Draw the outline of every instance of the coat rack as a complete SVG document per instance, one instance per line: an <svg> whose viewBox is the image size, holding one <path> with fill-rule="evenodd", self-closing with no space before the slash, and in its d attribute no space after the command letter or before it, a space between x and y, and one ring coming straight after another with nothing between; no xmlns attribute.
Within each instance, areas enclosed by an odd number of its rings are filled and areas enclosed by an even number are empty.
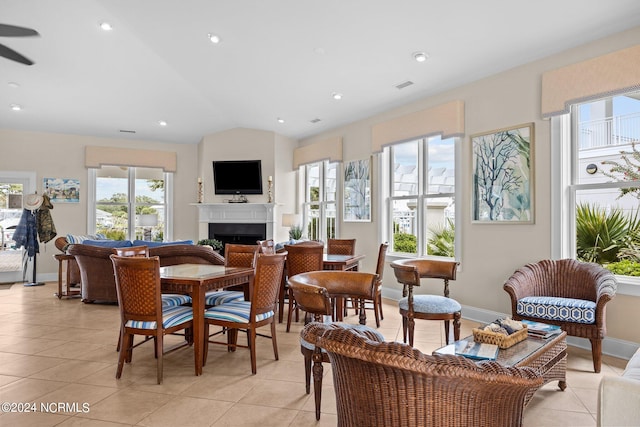
<svg viewBox="0 0 640 427"><path fill-rule="evenodd" d="M28 214L36 216L32 224L27 220L27 234L31 233L35 235L34 239L36 245L38 240L37 233L37 218L38 212L44 200L42 196L38 195L36 190L36 192L27 196L24 202L24 209L30 211ZM24 286L41 286L45 283L37 281L37 256L39 251L39 247L38 250L34 250L33 259L32 281L28 283L24 283ZM35 230L30 230L30 227L35 227Z"/></svg>

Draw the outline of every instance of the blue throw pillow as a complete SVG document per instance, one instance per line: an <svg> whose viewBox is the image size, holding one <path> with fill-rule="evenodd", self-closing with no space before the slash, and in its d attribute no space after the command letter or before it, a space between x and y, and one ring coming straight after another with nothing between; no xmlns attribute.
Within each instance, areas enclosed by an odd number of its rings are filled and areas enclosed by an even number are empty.
<svg viewBox="0 0 640 427"><path fill-rule="evenodd" d="M146 246L150 248L153 247L165 246L170 245L182 244L186 244L193 245L193 241L191 240L167 242L145 241L143 240L134 240L133 242L133 246Z"/></svg>
<svg viewBox="0 0 640 427"><path fill-rule="evenodd" d="M128 240L84 240L81 244L103 247L112 248L116 248L129 247L133 246L132 242Z"/></svg>

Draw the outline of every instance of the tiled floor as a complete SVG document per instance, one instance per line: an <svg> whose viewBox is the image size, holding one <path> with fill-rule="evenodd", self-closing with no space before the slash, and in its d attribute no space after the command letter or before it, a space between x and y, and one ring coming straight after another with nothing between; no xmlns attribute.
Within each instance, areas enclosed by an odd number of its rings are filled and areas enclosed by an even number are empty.
<svg viewBox="0 0 640 427"><path fill-rule="evenodd" d="M248 351L240 349L234 353L227 353L224 347L211 345L203 376L194 377L192 351L187 347L164 357L164 384L157 385L152 346L148 344L135 349L133 363L125 366L121 380L115 380L117 356L116 350L119 318L117 305L82 304L79 299L59 300L53 296L57 286L50 283L39 287L24 287L20 283L0 292L0 402L33 403L39 408L40 403L68 405L52 413L0 413L0 426L106 426L127 425L150 426L219 426L226 425L287 426L336 425L336 412L329 366L325 370L321 421L315 422L313 396L304 393L304 371L298 338L301 326L297 323L288 334L282 325L278 325L279 361L274 361L270 340L258 338L258 375L251 375ZM563 392L557 391L555 382L539 390L525 412L524 426L595 426L597 388L602 375L620 375L626 361L605 356L601 375L593 373L590 352L570 347L568 366L568 388ZM441 345L441 322L419 321L415 346L428 353ZM386 301L384 308L385 317L380 330L389 341L399 339L400 319L393 301ZM475 323L463 320L462 334L469 334ZM346 321L357 322L357 316L351 315Z"/></svg>

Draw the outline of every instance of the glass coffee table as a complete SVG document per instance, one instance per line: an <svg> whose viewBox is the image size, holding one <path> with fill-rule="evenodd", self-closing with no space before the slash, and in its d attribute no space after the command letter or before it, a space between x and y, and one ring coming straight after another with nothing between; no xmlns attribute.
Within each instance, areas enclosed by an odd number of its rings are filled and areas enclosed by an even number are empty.
<svg viewBox="0 0 640 427"><path fill-rule="evenodd" d="M496 361L500 364L507 367L530 367L536 369L543 378L545 384L557 380L559 389L563 391L566 389L566 365L567 355L566 332L563 332L555 336L545 339L528 338L522 342L518 343L507 349L500 349ZM435 350L432 354L455 354L455 344L452 343L444 347ZM525 405L529 403L533 393L532 391L525 399ZM460 340L473 341L473 336L469 336Z"/></svg>

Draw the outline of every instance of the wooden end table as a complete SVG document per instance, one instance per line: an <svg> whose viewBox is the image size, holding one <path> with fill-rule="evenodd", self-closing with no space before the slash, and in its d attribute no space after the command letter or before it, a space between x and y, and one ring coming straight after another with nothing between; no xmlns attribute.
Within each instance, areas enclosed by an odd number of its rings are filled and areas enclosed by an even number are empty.
<svg viewBox="0 0 640 427"><path fill-rule="evenodd" d="M74 256L66 254L55 254L54 257L58 261L59 265L58 274L58 291L55 295L60 299L64 297L70 298L80 296L82 292L78 289L71 289L70 276L70 271L69 262L74 259ZM66 269L66 290L67 291L63 292L63 280L62 276L63 268Z"/></svg>

